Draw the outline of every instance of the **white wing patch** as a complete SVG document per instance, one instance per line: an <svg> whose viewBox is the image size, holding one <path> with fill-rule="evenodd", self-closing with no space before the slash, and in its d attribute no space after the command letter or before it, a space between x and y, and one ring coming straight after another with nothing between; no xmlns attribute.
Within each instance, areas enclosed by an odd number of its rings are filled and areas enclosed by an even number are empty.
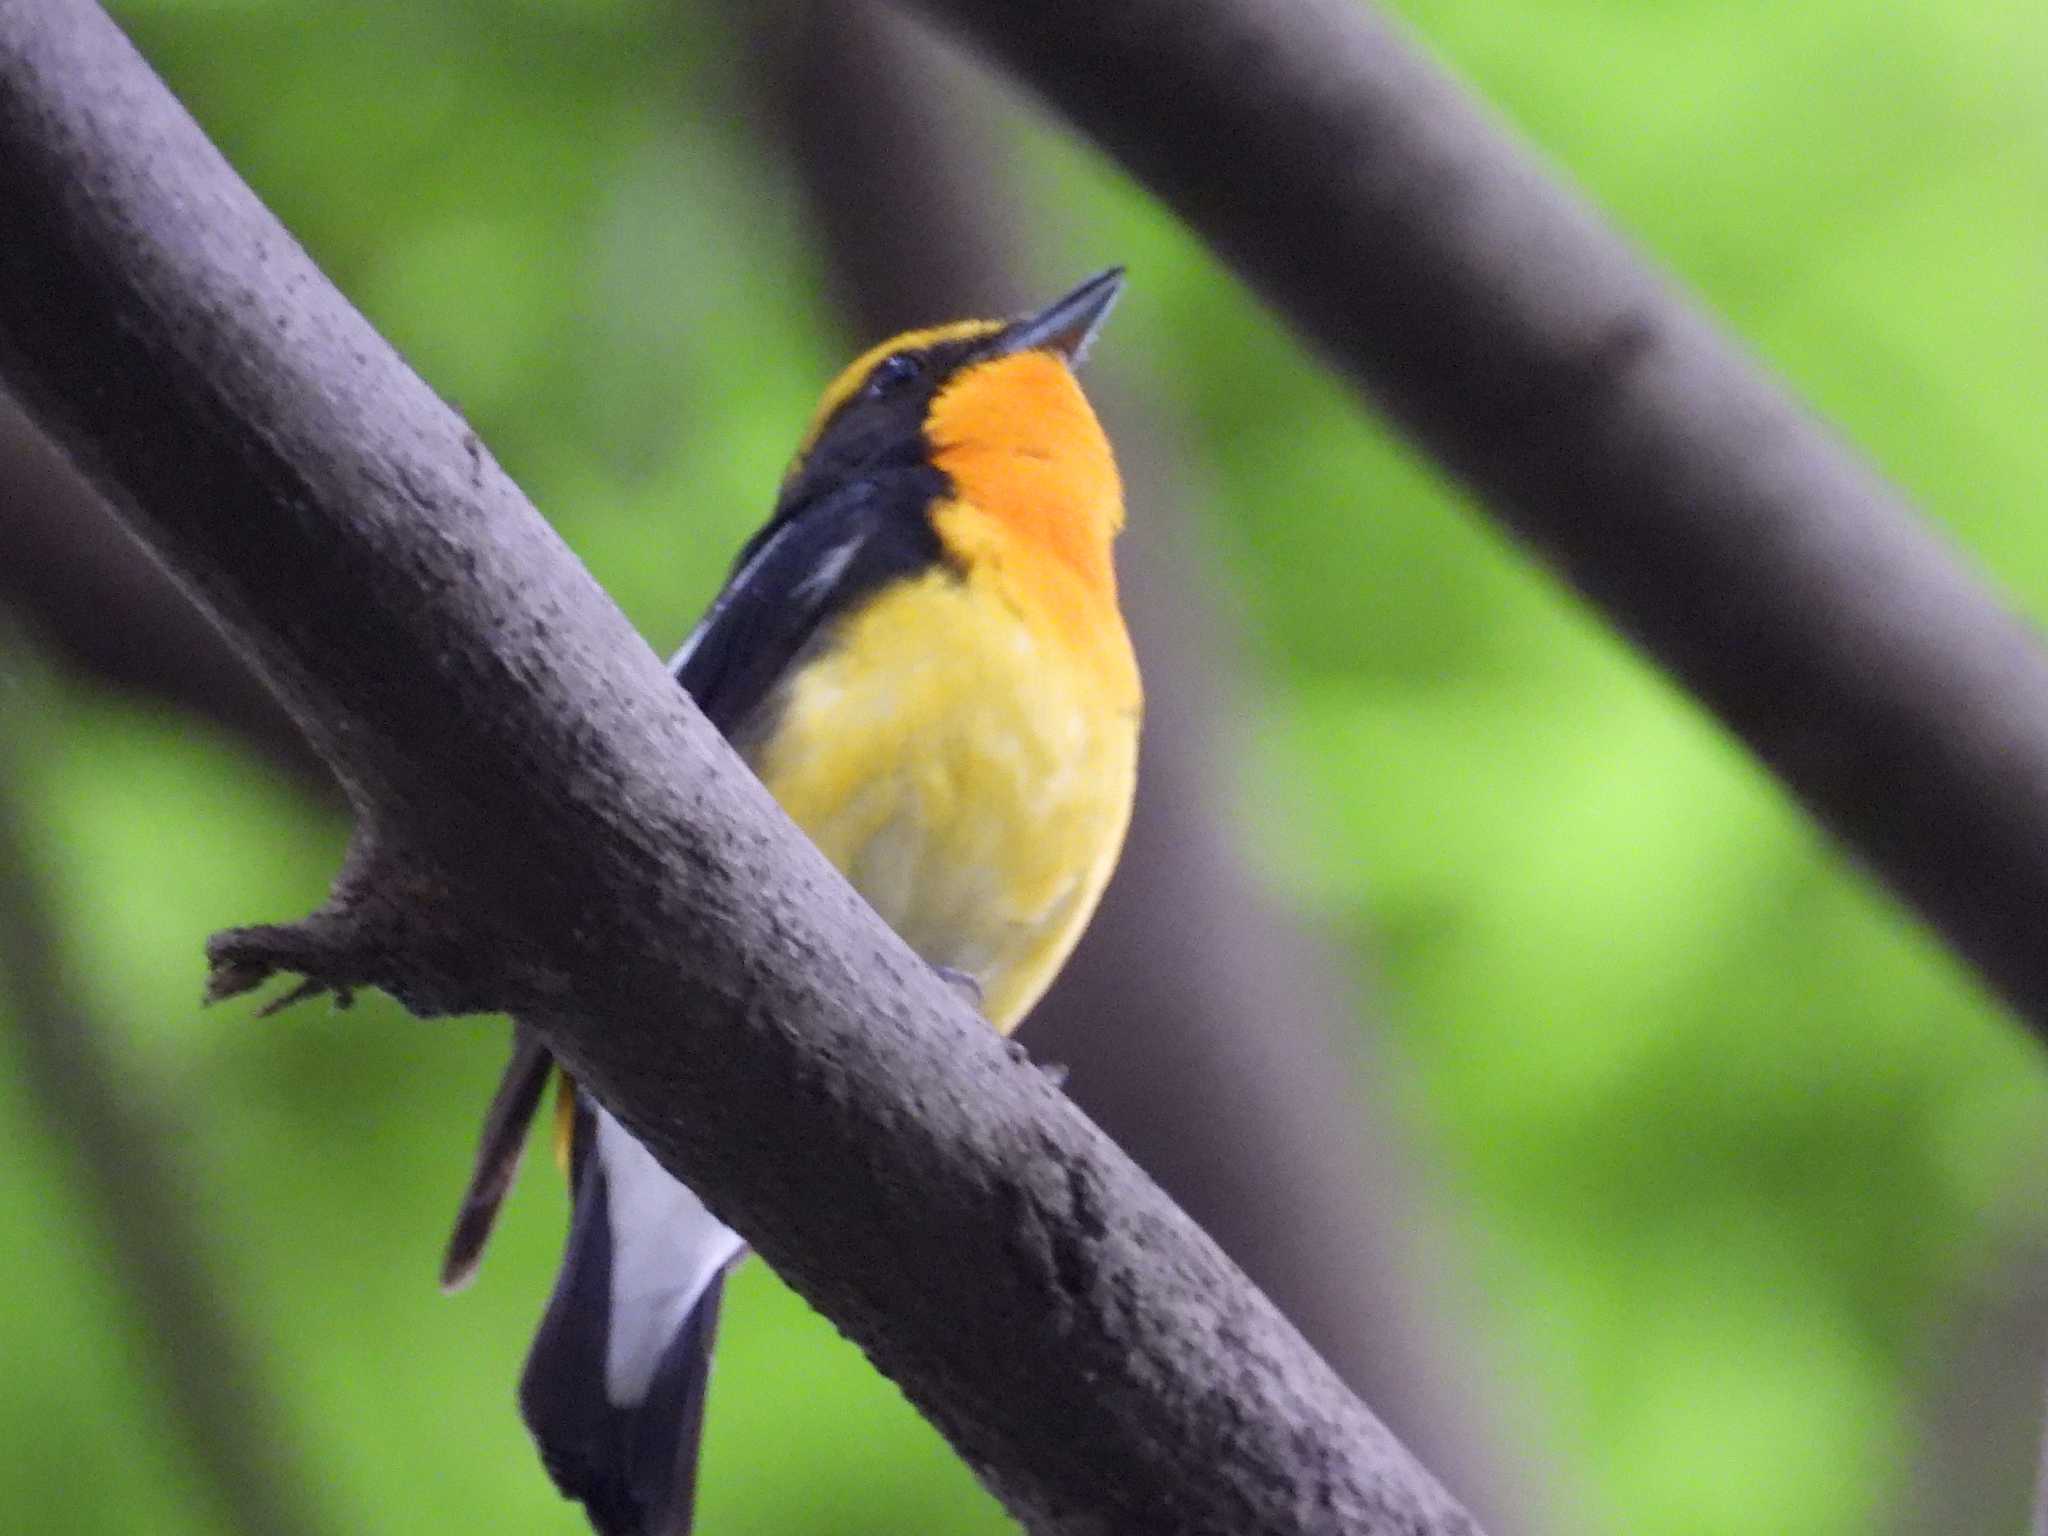
<svg viewBox="0 0 2048 1536"><path fill-rule="evenodd" d="M611 1241L611 1300L605 1382L607 1396L616 1407L628 1407L642 1400L663 1352L715 1276L738 1257L745 1247L738 1235L718 1221L688 1188L672 1177L610 1114L598 1107L596 1153L603 1167Z"/></svg>
<svg viewBox="0 0 2048 1536"><path fill-rule="evenodd" d="M823 601L832 591L859 550L859 540L849 540L832 548L821 557L815 566L793 589L792 597L804 604Z"/></svg>
<svg viewBox="0 0 2048 1536"><path fill-rule="evenodd" d="M685 639L669 660L668 667L671 675L679 676L711 627L734 596L746 589L770 555L797 525L793 521L776 532L733 576L716 597L710 609ZM855 552L850 545L833 552L840 557L840 570Z"/></svg>
<svg viewBox="0 0 2048 1536"><path fill-rule="evenodd" d="M669 660L668 669L672 676L679 676L702 639L708 627L708 616L696 625Z"/></svg>

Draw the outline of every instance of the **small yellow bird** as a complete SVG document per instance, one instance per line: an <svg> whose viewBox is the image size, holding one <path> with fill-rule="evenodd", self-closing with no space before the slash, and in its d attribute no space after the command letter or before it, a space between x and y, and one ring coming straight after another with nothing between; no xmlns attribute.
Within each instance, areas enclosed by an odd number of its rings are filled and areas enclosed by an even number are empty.
<svg viewBox="0 0 2048 1536"><path fill-rule="evenodd" d="M973 995L997 1030L1011 1031L1053 980L1096 907L1124 841L1134 790L1142 690L1116 594L1111 548L1124 514L1111 448L1074 375L1123 284L1112 268L1034 315L1010 322L968 321L898 336L860 357L826 390L765 527L743 548L723 592L671 662L677 678L795 820L914 951ZM690 1530L703 1406L723 1277L745 1247L599 1105L564 1079L562 1129L574 1200L565 1261L522 1379L521 1407L551 1475L605 1536L682 1536ZM553 1067L544 1046L519 1030L444 1265L444 1286L459 1287L472 1275Z"/></svg>

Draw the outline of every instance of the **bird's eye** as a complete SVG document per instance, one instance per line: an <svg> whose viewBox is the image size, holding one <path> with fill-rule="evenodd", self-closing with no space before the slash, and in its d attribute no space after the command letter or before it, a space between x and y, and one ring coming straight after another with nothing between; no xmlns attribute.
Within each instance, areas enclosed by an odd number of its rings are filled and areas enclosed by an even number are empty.
<svg viewBox="0 0 2048 1536"><path fill-rule="evenodd" d="M864 392L871 397L877 397L890 392L917 377L921 370L920 360L913 353L897 353L884 358L870 373Z"/></svg>

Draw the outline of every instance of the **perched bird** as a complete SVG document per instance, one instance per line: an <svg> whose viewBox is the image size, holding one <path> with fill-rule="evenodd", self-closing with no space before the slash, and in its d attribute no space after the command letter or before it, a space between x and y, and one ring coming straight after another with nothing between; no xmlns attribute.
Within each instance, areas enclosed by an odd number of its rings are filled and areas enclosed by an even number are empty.
<svg viewBox="0 0 2048 1536"><path fill-rule="evenodd" d="M1053 979L1095 908L1123 843L1134 788L1141 685L1117 601L1111 547L1124 513L1112 451L1074 375L1123 283L1113 268L1032 316L1009 322L969 321L903 334L861 356L826 390L765 527L744 547L722 592L671 663L676 677L797 822L911 948L966 991L998 1031L1012 1030ZM521 1381L521 1408L551 1475L605 1536L679 1536L689 1530L710 1354L724 1276L745 1247L592 1099L564 1080L558 1141L574 1190L566 1258ZM523 1029L486 1121L476 1169L447 1254L442 1281L453 1289L471 1276L553 1069L543 1045Z"/></svg>

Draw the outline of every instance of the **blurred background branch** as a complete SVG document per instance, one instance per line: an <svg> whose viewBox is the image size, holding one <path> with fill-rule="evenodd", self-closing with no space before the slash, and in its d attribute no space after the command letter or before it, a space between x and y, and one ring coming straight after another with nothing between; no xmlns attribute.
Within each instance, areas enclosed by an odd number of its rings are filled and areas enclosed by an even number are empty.
<svg viewBox="0 0 2048 1536"><path fill-rule="evenodd" d="M1874 1525L1888 1536L1930 1536L1934 1533L2019 1531L2025 1528L2028 1488L2012 1471L2035 1460L2041 1449L2040 1420L2044 1378L2048 1378L2048 1243L2039 1231L2014 1237L1986 1264L1955 1311L1934 1328L1914 1368L1915 1387L1907 1477L1899 1495Z"/></svg>
<svg viewBox="0 0 2048 1536"><path fill-rule="evenodd" d="M164 1434L181 1445L198 1472L199 1490L226 1530L268 1536L329 1536L333 1531L295 1439L294 1415L277 1400L265 1362L180 1158L178 1134L143 1083L108 1045L65 969L66 947L35 869L39 856L23 823L14 770L18 756L36 747L37 733L18 704L0 710L0 947L0 998L6 1002L20 1087L70 1164L80 1202L91 1212L108 1269L133 1308L123 1326L147 1365ZM40 1265L36 1256L17 1247L15 1273L25 1278ZM93 1461L80 1459L72 1476L90 1478Z"/></svg>
<svg viewBox="0 0 2048 1536"><path fill-rule="evenodd" d="M1547 1530L1540 1455L1509 1450L1510 1407L1523 1401L1473 1343L1453 1343L1459 1259L1432 1210L1410 1148L1387 1120L1383 1061L1356 987L1246 868L1231 826L1228 721L1242 718L1214 585L1186 507L1197 498L1201 451L1171 419L1167 394L1131 348L1106 344L1089 382L1114 436L1132 515L1117 557L1124 603L1146 678L1147 709L1140 791L1125 857L1094 925L1027 1029L1035 1053L1073 1066L1068 1090L1232 1255L1491 1532ZM790 164L819 237L848 355L881 337L945 316L1020 312L1064 279L1045 271L1035 237L1058 213L1037 207L997 161L989 91L909 17L862 0L796 0L768 6L729 3L747 69L739 84Z"/></svg>
<svg viewBox="0 0 2048 1536"><path fill-rule="evenodd" d="M331 782L277 701L163 568L126 529L87 482L5 394L0 394L0 602L16 615L29 637L67 668L105 687L187 711L231 733L253 749L314 784Z"/></svg>
<svg viewBox="0 0 2048 1536"><path fill-rule="evenodd" d="M2048 910L2048 653L1891 486L1643 259L1385 15L1349 0L922 0L922 7L1032 84L1188 220L1318 348L1742 737L1849 849L1904 897L2042 1033L2048 1036L2048 947L2040 943L2039 914Z"/></svg>

